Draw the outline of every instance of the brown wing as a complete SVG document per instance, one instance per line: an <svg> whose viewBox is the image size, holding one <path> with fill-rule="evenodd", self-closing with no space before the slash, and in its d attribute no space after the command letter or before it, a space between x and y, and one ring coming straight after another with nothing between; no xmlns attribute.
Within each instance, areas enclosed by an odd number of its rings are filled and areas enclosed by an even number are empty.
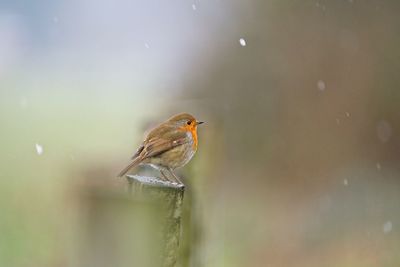
<svg viewBox="0 0 400 267"><path fill-rule="evenodd" d="M124 175L132 168L138 165L145 159L150 157L154 157L163 153L173 148L186 143L189 142L185 132L177 131L174 127L169 125L165 123L154 129L148 134L145 140L135 153L132 158L133 161L125 168L120 172L118 176L120 177Z"/></svg>
<svg viewBox="0 0 400 267"><path fill-rule="evenodd" d="M183 144L187 142L186 138L184 137L173 141L157 138L152 139L141 145L135 154L132 158L132 162L119 173L117 177L121 177L124 175L132 168L140 164L143 160L147 158L156 156L165 152L173 148Z"/></svg>
<svg viewBox="0 0 400 267"><path fill-rule="evenodd" d="M153 140L157 139L158 136L162 136L166 134L164 133L171 132L172 129L173 128L166 123L164 123L152 129L147 135L144 141L143 142L132 157L131 158L131 159L135 159L136 158L141 154L145 147L145 144L149 143L152 139Z"/></svg>
<svg viewBox="0 0 400 267"><path fill-rule="evenodd" d="M148 158L149 157L153 157L163 153L173 148L188 142L189 141L185 132L177 130L175 126L167 123L164 123L150 131L143 143L143 149L139 154L142 159Z"/></svg>
<svg viewBox="0 0 400 267"><path fill-rule="evenodd" d="M149 140L146 144L145 142L144 147L141 153L140 152L140 157L143 159L151 157L154 157L163 153L173 148L186 143L188 141L186 137L186 135L183 136L176 139L170 140L160 138L156 138Z"/></svg>

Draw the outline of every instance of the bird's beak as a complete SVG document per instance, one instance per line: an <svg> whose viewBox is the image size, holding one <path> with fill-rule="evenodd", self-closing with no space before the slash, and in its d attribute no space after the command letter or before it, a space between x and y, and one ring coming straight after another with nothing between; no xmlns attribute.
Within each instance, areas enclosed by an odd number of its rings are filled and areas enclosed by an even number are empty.
<svg viewBox="0 0 400 267"><path fill-rule="evenodd" d="M196 124L197 125L203 124L205 122L201 121L197 121Z"/></svg>

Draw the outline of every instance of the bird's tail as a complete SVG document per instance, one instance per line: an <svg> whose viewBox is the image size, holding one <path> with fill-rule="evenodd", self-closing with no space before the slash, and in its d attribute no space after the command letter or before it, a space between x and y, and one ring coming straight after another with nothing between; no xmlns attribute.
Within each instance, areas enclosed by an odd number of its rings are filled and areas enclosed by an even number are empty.
<svg viewBox="0 0 400 267"><path fill-rule="evenodd" d="M142 159L142 158L138 156L139 157L134 158L132 162L126 167L118 174L118 177L122 177L123 176L132 168L136 166L141 163Z"/></svg>

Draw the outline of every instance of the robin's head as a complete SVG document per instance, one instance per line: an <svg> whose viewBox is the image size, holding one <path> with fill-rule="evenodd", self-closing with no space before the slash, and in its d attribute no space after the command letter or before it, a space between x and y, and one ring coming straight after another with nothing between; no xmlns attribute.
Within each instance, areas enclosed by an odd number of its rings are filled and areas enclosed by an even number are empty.
<svg viewBox="0 0 400 267"><path fill-rule="evenodd" d="M191 115L187 113L182 113L177 115L176 115L169 119L168 121L171 123L172 123L180 128L191 131L196 130L197 126L205 122L198 121Z"/></svg>
<svg viewBox="0 0 400 267"><path fill-rule="evenodd" d="M190 132L193 139L193 150L197 150L198 139L197 138L197 126L205 122L198 121L191 115L187 113L183 113L176 115L175 115L167 121L175 126L173 127L177 127L177 130L186 132Z"/></svg>

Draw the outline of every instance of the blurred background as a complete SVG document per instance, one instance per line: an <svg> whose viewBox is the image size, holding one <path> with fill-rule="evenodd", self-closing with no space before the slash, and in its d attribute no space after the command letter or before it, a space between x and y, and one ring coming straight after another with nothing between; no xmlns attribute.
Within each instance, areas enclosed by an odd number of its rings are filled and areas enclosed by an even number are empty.
<svg viewBox="0 0 400 267"><path fill-rule="evenodd" d="M115 176L125 166L142 139L145 130L179 112L189 112L208 123L199 129L199 151L181 173L188 188L184 200L192 214L188 220L197 227L187 239L189 249L179 266L233 266L400 266L400 74L400 2L393 0L288 1L276 0L228 0L54 1L0 0L0 120L1 124L0 211L0 266L77 266L79 237L86 234L84 224L89 206L81 195L96 183L120 183ZM129 229L129 225L123 219L113 222L119 227Z"/></svg>

